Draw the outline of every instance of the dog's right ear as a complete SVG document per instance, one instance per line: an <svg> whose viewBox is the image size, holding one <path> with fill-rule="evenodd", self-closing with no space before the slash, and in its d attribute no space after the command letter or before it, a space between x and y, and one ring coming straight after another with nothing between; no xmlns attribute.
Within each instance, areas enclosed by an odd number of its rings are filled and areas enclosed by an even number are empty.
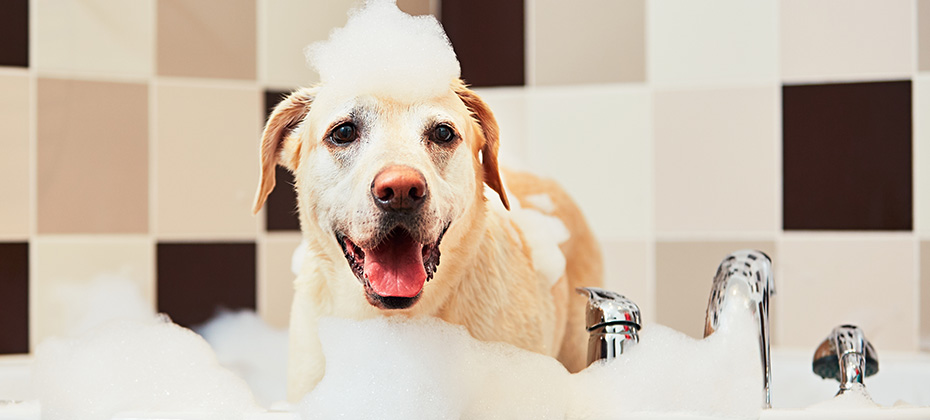
<svg viewBox="0 0 930 420"><path fill-rule="evenodd" d="M275 107L265 126L262 136L262 142L260 150L261 172L260 180L253 207L253 213L257 213L262 207L268 196L275 186L275 167L279 164L293 172L299 162L301 144L299 138L290 135L294 127L298 125L310 110L310 106L317 92L317 88L303 88L292 93Z"/></svg>

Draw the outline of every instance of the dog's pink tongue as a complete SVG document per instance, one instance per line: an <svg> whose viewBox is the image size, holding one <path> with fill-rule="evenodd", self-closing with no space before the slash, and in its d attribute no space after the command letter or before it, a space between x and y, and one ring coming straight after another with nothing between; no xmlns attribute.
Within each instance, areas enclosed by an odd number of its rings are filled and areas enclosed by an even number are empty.
<svg viewBox="0 0 930 420"><path fill-rule="evenodd" d="M413 297L421 292L427 277L423 264L422 255L422 245L411 238L409 234L401 230L392 233L390 237L375 248L365 251L364 271L372 290L380 296L389 297Z"/></svg>

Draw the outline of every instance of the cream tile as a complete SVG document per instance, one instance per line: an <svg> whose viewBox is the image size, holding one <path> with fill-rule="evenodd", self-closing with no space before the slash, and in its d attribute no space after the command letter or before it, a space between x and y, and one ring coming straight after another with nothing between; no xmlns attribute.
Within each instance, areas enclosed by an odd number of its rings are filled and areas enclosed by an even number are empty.
<svg viewBox="0 0 930 420"><path fill-rule="evenodd" d="M32 241L31 251L34 255L34 271L31 275L30 336L32 349L48 336L73 333L87 327L94 321L155 311L154 247L150 239L143 237L126 237L76 236L67 238L50 238L40 237Z"/></svg>
<svg viewBox="0 0 930 420"><path fill-rule="evenodd" d="M528 98L529 135L527 139L528 166L536 172L559 182L579 204L595 234L601 239L641 239L648 236L652 227L652 203L651 94L646 88L628 86L588 86L572 88L542 88L531 91Z"/></svg>
<svg viewBox="0 0 930 420"><path fill-rule="evenodd" d="M505 167L517 169L525 167L527 160L527 111L526 90L522 88L483 88L475 90L491 109L500 128L500 147L499 156L500 160Z"/></svg>
<svg viewBox="0 0 930 420"><path fill-rule="evenodd" d="M98 82L40 78L38 82L37 179L37 220L39 233L148 233L148 199L149 193L148 152L148 86L141 84Z"/></svg>
<svg viewBox="0 0 930 420"><path fill-rule="evenodd" d="M0 205L0 237L23 239L28 238L30 217L30 160L29 143L30 111L29 78L25 76L13 76L1 75L0 80L0 137L3 151L0 155L0 196L5 204Z"/></svg>
<svg viewBox="0 0 930 420"><path fill-rule="evenodd" d="M258 286L257 309L260 316L273 327L286 328L289 324L291 303L293 296L293 283L296 277L292 270L292 257L295 250L302 240L300 232L266 236L261 249L262 271Z"/></svg>
<svg viewBox="0 0 930 420"><path fill-rule="evenodd" d="M785 0L780 3L780 30L781 68L783 80L791 82L830 80L864 80L909 77L913 67L914 5L911 0L826 0L814 2L802 0Z"/></svg>
<svg viewBox="0 0 930 420"><path fill-rule="evenodd" d="M256 0L159 0L157 4L157 67L159 75L169 76L244 79L255 80L257 71Z"/></svg>
<svg viewBox="0 0 930 420"><path fill-rule="evenodd" d="M757 249L770 256L777 268L779 257L775 252L775 243L767 241L732 241L709 242L689 241L687 242L657 242L656 247L656 295L658 322L696 338L703 338L707 304L716 270L722 260L732 252L745 249ZM778 294L773 300L782 298L777 271L775 281ZM772 319L773 326L779 323L778 319Z"/></svg>
<svg viewBox="0 0 930 420"><path fill-rule="evenodd" d="M778 123L779 108L777 86L718 90L662 91L655 93L656 230L660 233L728 232L773 234L778 228L778 189L780 174L775 156L780 141Z"/></svg>
<svg viewBox="0 0 930 420"><path fill-rule="evenodd" d="M142 76L150 75L152 71L153 0L124 1L120 0L38 0L34 3L36 16L32 20L35 24L33 47L34 67L41 71L69 71Z"/></svg>
<svg viewBox="0 0 930 420"><path fill-rule="evenodd" d="M836 325L852 324L860 326L879 352L893 350L913 351L917 349L917 305L918 281L916 277L915 242L910 234L885 235L853 234L801 234L785 236L779 247L780 278L776 279L778 295L775 304L779 309L779 328L773 329L782 345L814 349Z"/></svg>
<svg viewBox="0 0 930 420"><path fill-rule="evenodd" d="M639 306L644 324L648 325L654 323L656 319L655 286L651 275L650 244L645 241L602 241L601 246L604 265L604 288L621 294L632 300Z"/></svg>
<svg viewBox="0 0 930 420"><path fill-rule="evenodd" d="M327 39L332 29L344 26L347 20L347 13L352 7L357 5L358 0L259 0L263 22L260 26L263 32L261 46L260 66L262 66L263 81L267 84L285 86L302 86L319 82L319 75L308 66L305 59L304 50L311 43Z"/></svg>
<svg viewBox="0 0 930 420"><path fill-rule="evenodd" d="M257 235L259 219L251 214L251 202L258 180L258 151L262 117L261 91L251 88L227 88L197 87L162 84L157 89L157 176L156 225L159 238L201 237L207 235L226 237L253 238Z"/></svg>
<svg viewBox="0 0 930 420"><path fill-rule="evenodd" d="M698 2L687 0L652 0L647 4L648 75L651 82L657 85L753 82L768 82L777 80L777 23L776 2L772 0L757 1L725 0L710 2Z"/></svg>
<svg viewBox="0 0 930 420"><path fill-rule="evenodd" d="M913 82L913 121L914 133L913 156L914 204L914 230L924 236L930 235L930 76L917 76Z"/></svg>
<svg viewBox="0 0 930 420"><path fill-rule="evenodd" d="M527 11L533 14L528 21L536 24L528 34L536 36L528 44L535 49L529 56L534 60L530 64L537 85L593 83L634 82L645 80L645 0L622 1L600 0L585 3L584 8L575 3L556 0L531 0L532 4Z"/></svg>
<svg viewBox="0 0 930 420"><path fill-rule="evenodd" d="M919 320L919 339L920 349L924 351L930 351L930 242L926 241L921 241L919 245L920 249L919 253L920 275L919 287L920 291L919 310L920 315Z"/></svg>

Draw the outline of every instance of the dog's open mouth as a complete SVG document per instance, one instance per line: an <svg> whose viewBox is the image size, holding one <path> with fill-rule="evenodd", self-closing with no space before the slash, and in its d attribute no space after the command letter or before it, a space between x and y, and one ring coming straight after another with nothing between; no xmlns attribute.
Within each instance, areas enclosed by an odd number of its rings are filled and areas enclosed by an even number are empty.
<svg viewBox="0 0 930 420"><path fill-rule="evenodd" d="M364 248L355 244L350 238L337 234L337 238L343 250L349 265L357 277L364 285L367 297L371 304L384 309L402 309L412 306L419 298L426 282L433 277L440 259L439 244L443 234L433 243L419 243L404 227L395 227L376 247Z"/></svg>

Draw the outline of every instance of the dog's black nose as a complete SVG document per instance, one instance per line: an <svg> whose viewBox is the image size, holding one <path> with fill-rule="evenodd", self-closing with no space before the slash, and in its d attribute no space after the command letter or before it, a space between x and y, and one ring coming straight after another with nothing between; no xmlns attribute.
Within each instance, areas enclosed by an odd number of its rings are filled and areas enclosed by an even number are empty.
<svg viewBox="0 0 930 420"><path fill-rule="evenodd" d="M427 195L426 181L422 173L413 168L406 166L389 166L376 175L371 186L371 193L376 203L382 208L388 210L412 210L417 208L424 202Z"/></svg>

